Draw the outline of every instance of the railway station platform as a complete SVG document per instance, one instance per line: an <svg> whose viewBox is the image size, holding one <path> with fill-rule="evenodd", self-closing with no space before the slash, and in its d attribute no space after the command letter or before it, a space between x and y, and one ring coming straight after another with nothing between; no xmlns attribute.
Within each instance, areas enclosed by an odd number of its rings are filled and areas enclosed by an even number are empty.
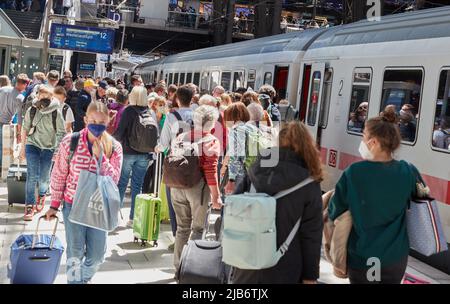
<svg viewBox="0 0 450 304"><path fill-rule="evenodd" d="M92 280L92 284L176 284L174 279L175 271L173 265L173 253L168 250L168 246L173 243L173 238L169 224L161 224L161 231L157 247L146 246L142 248L140 243L134 243L132 229L126 228L125 224L130 210L130 201L128 197L123 212L124 220L119 228L108 235L108 247L104 263ZM31 223L22 221L23 211L22 205L16 205L8 210L6 186L0 183L0 284L8 284L7 271L10 251L9 247L19 235L25 233L29 234L33 233L37 223L38 217L37 215ZM450 284L450 276L421 262L414 258L410 257L408 263L407 273L433 284ZM323 257L320 266L321 275L318 283L327 284L349 284L348 279L338 279L333 275L331 265ZM66 278L65 269L66 259L63 255L60 269L55 284L66 284ZM53 222L42 222L40 226L40 232L51 234ZM57 235L65 246L64 226L62 222L58 227ZM214 222L217 215L212 214L210 221Z"/></svg>

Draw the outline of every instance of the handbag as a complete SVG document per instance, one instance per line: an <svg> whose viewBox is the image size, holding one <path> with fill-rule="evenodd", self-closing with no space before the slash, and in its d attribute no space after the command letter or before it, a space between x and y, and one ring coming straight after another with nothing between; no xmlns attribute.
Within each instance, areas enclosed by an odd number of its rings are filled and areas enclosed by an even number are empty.
<svg viewBox="0 0 450 304"><path fill-rule="evenodd" d="M416 197L411 198L406 218L407 220L407 229L410 246L410 248L425 256L429 256L444 251L449 250L440 219L436 200L428 196L429 191L420 175L415 167L410 165L411 170L416 177Z"/></svg>
<svg viewBox="0 0 450 304"><path fill-rule="evenodd" d="M69 218L71 222L88 227L108 232L112 231L117 228L119 222L118 217L120 210L120 197L118 187L110 176L104 176L100 175L100 168L103 158L103 151L102 151L96 165L96 173L85 170L81 170L78 182L78 184Z"/></svg>

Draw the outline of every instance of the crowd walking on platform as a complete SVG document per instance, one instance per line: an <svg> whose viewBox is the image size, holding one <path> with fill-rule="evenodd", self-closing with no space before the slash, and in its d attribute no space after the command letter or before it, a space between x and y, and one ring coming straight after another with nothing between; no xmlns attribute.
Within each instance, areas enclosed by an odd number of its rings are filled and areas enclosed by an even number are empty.
<svg viewBox="0 0 450 304"><path fill-rule="evenodd" d="M133 230L136 239L157 242L161 212L166 209L175 241L169 248L173 253L176 280L193 283L210 279L208 270L202 276L191 265L187 248L197 241L205 241L210 210L222 210L215 229L219 250L203 253L209 255L218 254L218 263L204 267L226 269L220 275L229 283L292 283L315 284L320 277L321 248L333 255L325 244L329 241L334 242L334 250L345 252L341 276L348 277L351 283L401 283L405 274L412 233L408 226L407 211L413 198L428 199L428 190L414 164L392 157L403 139L411 133L407 130L414 119L411 108L403 107L401 114L388 107L377 117L367 118L367 103L361 103L348 122L349 128L359 128L363 133L359 150L362 160L351 165L344 171L334 191L322 196L321 185L324 175L320 150L304 123L299 120L299 112L286 100L279 101L274 87L265 84L257 91L239 88L236 92L227 92L219 85L210 92L202 91L194 84L144 83L140 75L132 75L129 84L109 78L78 77L69 72L50 71L46 74L37 71L30 80L26 74L19 74L14 85L3 75L0 80L0 151L3 141L2 132L14 124L16 146L19 151L18 163L26 164L27 174L24 183L24 221L30 221L44 209L49 192L51 197L46 219L50 220L61 212L65 224L68 283L89 283L105 259L108 234L106 229L73 221L71 213L75 204L87 204L102 214L107 211L114 227L119 225L117 210L123 208L128 186L131 188L131 210L124 226ZM78 186L87 171L105 177L116 186L109 190L117 194L117 201L106 196L100 186L86 202L80 200L82 190ZM380 261L380 278L369 281L367 261L374 257ZM436 144L444 146L449 127L448 121L443 120L434 137ZM351 214L344 234L339 226L344 214ZM269 260L267 264L249 266L249 258L258 261ZM266 224L274 226L263 231L256 231ZM334 234L323 234L333 224ZM408 122L399 122L399 117L409 117ZM333 266L338 267L336 260L331 259ZM272 217L272 223L263 222Z"/></svg>

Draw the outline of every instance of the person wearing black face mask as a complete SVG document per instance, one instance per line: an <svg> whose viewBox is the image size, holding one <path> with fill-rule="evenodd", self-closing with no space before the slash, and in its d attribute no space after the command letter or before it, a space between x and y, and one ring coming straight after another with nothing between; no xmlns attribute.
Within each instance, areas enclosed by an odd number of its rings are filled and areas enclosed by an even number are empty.
<svg viewBox="0 0 450 304"><path fill-rule="evenodd" d="M45 197L48 189L50 169L54 151L65 134L64 120L59 110L59 102L53 96L53 89L44 85L39 88L37 99L33 102L33 106L28 109L25 115L22 132L22 136L21 159L27 159L26 203L24 221L31 221L35 212L41 212L45 203ZM38 197L34 196L37 183L39 184Z"/></svg>

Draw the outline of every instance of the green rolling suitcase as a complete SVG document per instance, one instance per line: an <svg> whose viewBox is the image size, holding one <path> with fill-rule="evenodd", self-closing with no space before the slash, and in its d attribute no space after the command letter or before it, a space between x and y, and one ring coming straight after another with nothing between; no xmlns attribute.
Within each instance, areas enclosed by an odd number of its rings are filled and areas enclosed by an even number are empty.
<svg viewBox="0 0 450 304"><path fill-rule="evenodd" d="M133 225L134 242L141 240L141 245L145 246L147 241L148 242L152 241L155 248L158 244L157 242L159 234L161 210L162 200L154 195L144 194L139 194L136 198Z"/></svg>
<svg viewBox="0 0 450 304"><path fill-rule="evenodd" d="M134 213L133 226L134 242L141 241L141 246L145 246L147 242L153 242L153 246L157 248L161 217L161 210L162 202L159 191L161 169L159 168L161 163L160 159L160 155L156 155L155 178L155 188L153 194L140 194L136 197Z"/></svg>

